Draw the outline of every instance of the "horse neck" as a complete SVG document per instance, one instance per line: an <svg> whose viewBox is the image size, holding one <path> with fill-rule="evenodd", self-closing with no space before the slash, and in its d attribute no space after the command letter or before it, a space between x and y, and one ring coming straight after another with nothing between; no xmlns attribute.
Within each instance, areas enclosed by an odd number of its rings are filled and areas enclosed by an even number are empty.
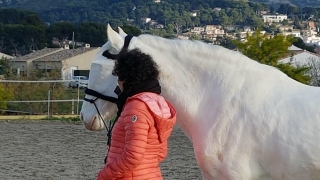
<svg viewBox="0 0 320 180"><path fill-rule="evenodd" d="M154 43L145 43L137 41L137 46L142 51L152 56L154 60L160 67L160 80L162 88L162 95L174 105L178 113L178 124L191 139L191 132L190 127L196 127L200 120L200 115L204 101L218 103L218 99L214 99L222 92L224 80L228 80L231 85L233 79L229 76L238 76L235 74L230 74L230 72L235 72L239 71L240 65L236 63L233 56L227 55L232 52L234 56L239 54L236 52L230 51L220 47L212 46L211 50L207 45L199 43L199 46L204 46L206 47L198 47L198 49L190 49L187 45L185 49L179 48L184 46L182 41L181 44L169 45L171 43L159 45L162 42ZM213 56L211 52L206 52L210 50L216 52ZM200 51L204 48L206 51Z"/></svg>

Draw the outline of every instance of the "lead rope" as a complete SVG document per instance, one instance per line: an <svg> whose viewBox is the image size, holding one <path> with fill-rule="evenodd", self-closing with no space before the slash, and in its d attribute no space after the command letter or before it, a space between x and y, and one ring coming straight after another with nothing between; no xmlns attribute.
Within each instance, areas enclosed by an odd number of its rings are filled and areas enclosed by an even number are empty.
<svg viewBox="0 0 320 180"><path fill-rule="evenodd" d="M107 131L107 153L108 155L110 145L111 143L111 132L113 128L116 121L116 119L113 123L111 127L111 121L109 121L109 125L110 129L108 127L101 115L94 101L91 103L93 103L97 111L99 116L103 122L104 125ZM107 159L107 155L104 159L104 163L106 164Z"/></svg>
<svg viewBox="0 0 320 180"><path fill-rule="evenodd" d="M109 121L109 125L110 129L108 129L107 138L108 136L107 145L107 154L109 153L111 142L111 133L114 126L118 118L118 115L111 126L111 121ZM107 161L107 156L106 156L104 160L105 165Z"/></svg>

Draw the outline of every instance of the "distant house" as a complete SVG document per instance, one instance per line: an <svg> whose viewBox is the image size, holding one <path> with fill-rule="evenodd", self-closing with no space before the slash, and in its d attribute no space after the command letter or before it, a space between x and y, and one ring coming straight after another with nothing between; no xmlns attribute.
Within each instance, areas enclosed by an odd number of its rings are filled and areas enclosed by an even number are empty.
<svg viewBox="0 0 320 180"><path fill-rule="evenodd" d="M293 29L293 25L286 25L288 26L283 25L278 27L281 32L290 31L294 30Z"/></svg>
<svg viewBox="0 0 320 180"><path fill-rule="evenodd" d="M319 54L315 54L308 51L303 50L293 55L292 57L290 56L279 60L280 63L288 63L292 60L293 65L307 65L310 60L313 59L320 61L320 56Z"/></svg>
<svg viewBox="0 0 320 180"><path fill-rule="evenodd" d="M310 30L301 30L302 37L303 36L307 36L311 37L312 36L316 36L317 34L317 32L313 30L309 29Z"/></svg>
<svg viewBox="0 0 320 180"><path fill-rule="evenodd" d="M160 3L162 1L160 0L154 0L155 3Z"/></svg>
<svg viewBox="0 0 320 180"><path fill-rule="evenodd" d="M246 32L241 32L237 33L237 36L241 39L245 39L247 36L248 34L249 36L252 35L253 32L252 31L248 31Z"/></svg>
<svg viewBox="0 0 320 180"><path fill-rule="evenodd" d="M142 23L147 23L152 20L150 19L152 18L145 17L143 18L141 18Z"/></svg>
<svg viewBox="0 0 320 180"><path fill-rule="evenodd" d="M292 35L292 36L302 38L301 33L301 31L296 29L293 30L288 32L283 32L279 33L285 36Z"/></svg>
<svg viewBox="0 0 320 180"><path fill-rule="evenodd" d="M269 13L269 11L260 11L260 14L264 14L264 15Z"/></svg>
<svg viewBox="0 0 320 180"><path fill-rule="evenodd" d="M313 21L309 21L308 24L309 29L311 30L315 30L316 28L315 23Z"/></svg>
<svg viewBox="0 0 320 180"><path fill-rule="evenodd" d="M189 38L189 37L182 35L180 35L176 37L179 39L186 40L190 39Z"/></svg>
<svg viewBox="0 0 320 180"><path fill-rule="evenodd" d="M210 25L206 25L205 28L204 36L207 38L213 39L211 38L219 36L226 34L225 33L221 26Z"/></svg>
<svg viewBox="0 0 320 180"><path fill-rule="evenodd" d="M293 45L292 45L287 49L290 51L294 53L294 54L304 51L304 50Z"/></svg>
<svg viewBox="0 0 320 180"><path fill-rule="evenodd" d="M61 75L62 79L71 79L72 76L74 76L74 70L89 70L91 65L92 61L99 49L95 47L93 49L88 43L83 47L74 49L62 48L46 48L42 50L34 52L24 56L10 60L12 69L15 70L20 71L20 73L27 76L35 69L39 69L48 72L53 69L57 69L61 70Z"/></svg>
<svg viewBox="0 0 320 180"><path fill-rule="evenodd" d="M156 24L155 27L157 29L163 29L164 27L164 25L160 24Z"/></svg>
<svg viewBox="0 0 320 180"><path fill-rule="evenodd" d="M264 22L270 22L268 23L278 22L282 22L284 20L288 19L287 15L280 15L277 14L273 15L262 15L262 18Z"/></svg>
<svg viewBox="0 0 320 180"><path fill-rule="evenodd" d="M59 51L63 50L63 48L44 48L44 49L19 57L11 59L10 60L11 67L13 71L17 72L18 71L23 75L29 76L27 75L29 75L31 71L35 69L35 67L33 63L33 60L40 58L44 56L51 55L49 54L55 53Z"/></svg>
<svg viewBox="0 0 320 180"><path fill-rule="evenodd" d="M206 25L205 28L205 34L216 34L217 30L220 30L221 26L213 25Z"/></svg>
<svg viewBox="0 0 320 180"><path fill-rule="evenodd" d="M190 12L190 15L193 17L199 16L200 15L200 11L198 10L192 10L194 11Z"/></svg>
<svg viewBox="0 0 320 180"><path fill-rule="evenodd" d="M150 20L148 23L152 26L154 26L158 24L159 23L155 20Z"/></svg>
<svg viewBox="0 0 320 180"><path fill-rule="evenodd" d="M320 78L320 73L319 69L320 61L320 56L319 54L315 54L308 51L302 51L292 56L284 58L279 60L279 63L286 63L291 62L293 67L294 65L295 67L300 66L306 66L310 67L310 69L308 73L312 78L310 83L314 86L319 86Z"/></svg>
<svg viewBox="0 0 320 180"><path fill-rule="evenodd" d="M227 25L223 27L225 28L223 29L230 31L234 31L240 28L239 27L238 25Z"/></svg>
<svg viewBox="0 0 320 180"><path fill-rule="evenodd" d="M320 45L320 37L313 35L309 36L303 36L302 38L304 42L305 43L309 45Z"/></svg>
<svg viewBox="0 0 320 180"><path fill-rule="evenodd" d="M203 27L193 27L195 28L191 29L191 33L198 34L202 34L205 30L205 28Z"/></svg>
<svg viewBox="0 0 320 180"><path fill-rule="evenodd" d="M252 28L249 26L244 26L243 29L244 32L248 32L252 31Z"/></svg>

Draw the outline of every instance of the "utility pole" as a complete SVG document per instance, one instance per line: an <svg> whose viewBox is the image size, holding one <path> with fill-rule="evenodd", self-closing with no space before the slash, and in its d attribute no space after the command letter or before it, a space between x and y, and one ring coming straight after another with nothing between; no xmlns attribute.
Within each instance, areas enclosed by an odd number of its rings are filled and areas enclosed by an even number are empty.
<svg viewBox="0 0 320 180"><path fill-rule="evenodd" d="M78 116L79 111L78 113L79 109L79 95L80 81L80 77L78 77L78 91L77 104L77 111L76 112Z"/></svg>
<svg viewBox="0 0 320 180"><path fill-rule="evenodd" d="M73 45L73 49L75 49L74 34L74 30L73 32L72 41Z"/></svg>

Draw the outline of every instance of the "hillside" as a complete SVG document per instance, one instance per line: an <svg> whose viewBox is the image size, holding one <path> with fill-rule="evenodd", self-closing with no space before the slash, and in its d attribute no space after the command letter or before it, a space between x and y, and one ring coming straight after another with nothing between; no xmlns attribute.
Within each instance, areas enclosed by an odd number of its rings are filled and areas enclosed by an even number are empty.
<svg viewBox="0 0 320 180"><path fill-rule="evenodd" d="M73 23L90 22L109 23L117 26L132 22L134 21L136 26L141 26L141 18L148 17L158 21L163 24L170 22L176 22L182 19L184 24L191 26L212 23L210 24L238 25L245 24L250 25L254 25L258 24L256 14L260 11L269 9L269 5L278 8L280 3L289 3L298 5L299 7L304 6L320 6L320 0L248 0L233 0L220 0L216 1L210 0L167 0L160 3L155 3L154 0L0 0L0 8L13 8L24 9L36 12L43 21L51 23L64 21L68 21ZM282 8L283 11L279 11L279 13L298 14L297 10L293 10L289 8ZM201 10L200 16L194 17L190 17L190 12L194 10ZM224 10L218 13L213 8L219 7ZM231 19L228 17L239 17Z"/></svg>
<svg viewBox="0 0 320 180"><path fill-rule="evenodd" d="M261 2L270 4L274 5L275 4L283 4L285 3L293 5L300 7L320 7L320 0L251 0L257 2Z"/></svg>
<svg viewBox="0 0 320 180"><path fill-rule="evenodd" d="M14 8L30 10L38 13L43 21L53 23L51 22L69 21L75 23L90 21L104 23L109 22L113 24L125 23L129 19L140 21L141 18L148 17L162 21L168 20L172 18L190 17L189 13L193 10L205 10L204 14L213 14L212 9L216 7L236 9L240 12L241 10L248 9L244 14L250 14L254 13L253 7L258 6L253 3L248 4L246 0L241 1L237 0L221 0L217 1L207 0L167 0L160 3L155 3L154 0L124 0L120 1L116 0L31 0L1 0L2 4L1 7L6 8ZM208 23L213 22L211 17L203 17L199 19L196 19L195 22L199 22ZM262 6L263 9L267 8L267 4L266 6ZM209 18L209 21L205 20Z"/></svg>
<svg viewBox="0 0 320 180"><path fill-rule="evenodd" d="M63 6L68 6L89 7L91 8L95 6L98 8L105 9L112 4L121 2L124 3L132 3L136 5L146 4L144 3L152 2L152 0L118 0L120 1L114 0L0 0L0 7L13 7L26 8L30 10L34 10L38 11L51 9L60 8ZM261 2L269 4L279 4L286 3L298 6L299 7L320 7L320 0L249 0L253 2ZM191 1L185 0L187 1L175 0L166 0L166 2L171 3L179 3L188 2L191 4L198 4L205 3L212 4L212 0L197 0ZM228 0L231 1L242 1L246 2L247 0Z"/></svg>

